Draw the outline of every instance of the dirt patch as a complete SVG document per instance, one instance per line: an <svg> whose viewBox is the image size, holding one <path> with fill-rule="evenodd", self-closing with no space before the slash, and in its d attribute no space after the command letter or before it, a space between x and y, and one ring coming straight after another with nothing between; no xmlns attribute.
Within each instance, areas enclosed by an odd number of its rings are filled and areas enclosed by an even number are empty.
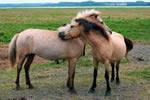
<svg viewBox="0 0 150 100"><path fill-rule="evenodd" d="M8 45L0 45L0 69L5 69L9 68L8 55ZM41 64L49 62L50 61L37 56L36 55L32 64Z"/></svg>
<svg viewBox="0 0 150 100"><path fill-rule="evenodd" d="M136 46L135 44L133 49L129 54L129 58L130 58L132 62L134 62L138 64L146 65L150 65L150 45L148 44L136 44Z"/></svg>

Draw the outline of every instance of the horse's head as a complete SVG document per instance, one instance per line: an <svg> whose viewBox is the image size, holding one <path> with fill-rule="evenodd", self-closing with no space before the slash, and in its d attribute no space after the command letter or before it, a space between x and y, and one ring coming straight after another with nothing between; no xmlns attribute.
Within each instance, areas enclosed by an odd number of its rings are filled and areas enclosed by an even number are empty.
<svg viewBox="0 0 150 100"><path fill-rule="evenodd" d="M65 38L64 33L70 33L68 32L70 29L71 24L63 24L62 26L57 29L57 31L59 32L59 36L62 40L66 40L64 38L64 36Z"/></svg>
<svg viewBox="0 0 150 100"><path fill-rule="evenodd" d="M73 19L71 23L65 31L58 31L60 32L59 34L60 38L64 40L66 39L70 39L78 37L81 35L85 35L90 33L92 31L100 31L105 38L108 39L107 31L108 32L112 33L111 32L111 30L110 29L99 16L100 12L93 10L87 10L85 11L79 12L75 18Z"/></svg>

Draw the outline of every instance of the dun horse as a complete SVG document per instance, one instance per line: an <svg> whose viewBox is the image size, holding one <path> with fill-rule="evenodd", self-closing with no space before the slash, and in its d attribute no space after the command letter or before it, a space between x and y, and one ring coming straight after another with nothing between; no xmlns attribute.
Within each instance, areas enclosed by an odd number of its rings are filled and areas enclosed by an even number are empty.
<svg viewBox="0 0 150 100"><path fill-rule="evenodd" d="M71 83L73 83L74 73L75 68L78 58L82 55L84 47L85 42L84 41L81 37L67 41L65 41L61 40L58 36L59 31L53 31L38 29L28 29L16 35L15 35L11 41L10 45L9 46L9 59L11 66L11 68L14 68L17 64L17 72L16 85L16 89L18 89L20 88L19 81L20 72L22 68L22 65L24 65L26 79L26 83L29 87L31 90L33 87L33 86L30 81L29 72L30 66L33 60L35 55L37 55L43 58L51 60L68 59L69 64L68 75L69 73L67 85L68 84ZM70 29L70 25L69 24L61 27L58 29L66 31L69 26ZM71 92L75 92L73 88L73 84L69 86Z"/></svg>
<svg viewBox="0 0 150 100"><path fill-rule="evenodd" d="M114 67L114 63L118 63L116 65L117 74L116 78L116 82L119 83L119 64L122 58L126 56L127 56L128 51L130 51L131 50L133 46L131 41L129 39L125 38L121 35L115 32L111 32L111 31L99 16L100 14L101 13L95 10L87 10L85 11L79 12L76 17L72 20L71 26L69 30L64 32L65 31L61 31L59 34L59 37L63 40L67 40L79 37L81 37L86 40L87 40L89 44L92 48L93 62L94 66L93 83L89 91L90 92L94 92L94 90L96 87L96 82L98 66L98 63L101 62L104 64L105 68L105 79L107 84L106 91L105 95L107 96L110 95L111 91L111 89L109 83L109 72L110 62ZM112 80L113 82L114 77L114 73L113 72Z"/></svg>

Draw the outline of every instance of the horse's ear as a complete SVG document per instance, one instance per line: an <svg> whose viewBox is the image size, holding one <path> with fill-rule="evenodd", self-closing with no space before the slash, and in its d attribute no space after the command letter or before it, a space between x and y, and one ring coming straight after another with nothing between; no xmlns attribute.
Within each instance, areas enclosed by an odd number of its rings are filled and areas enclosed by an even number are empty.
<svg viewBox="0 0 150 100"><path fill-rule="evenodd" d="M81 25L82 21L81 19L75 19L76 22L80 24L78 25Z"/></svg>
<svg viewBox="0 0 150 100"><path fill-rule="evenodd" d="M81 19L75 19L76 22L81 22Z"/></svg>
<svg viewBox="0 0 150 100"><path fill-rule="evenodd" d="M68 24L66 23L65 23L61 26L66 26Z"/></svg>

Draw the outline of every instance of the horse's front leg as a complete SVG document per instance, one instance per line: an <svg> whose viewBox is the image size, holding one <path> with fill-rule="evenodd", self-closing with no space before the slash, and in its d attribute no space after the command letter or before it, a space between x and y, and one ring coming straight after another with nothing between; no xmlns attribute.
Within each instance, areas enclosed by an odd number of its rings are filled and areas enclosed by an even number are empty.
<svg viewBox="0 0 150 100"><path fill-rule="evenodd" d="M93 58L94 69L93 78L93 83L91 87L88 92L91 93L93 93L95 91L96 85L96 81L98 68L98 61L97 60Z"/></svg>
<svg viewBox="0 0 150 100"><path fill-rule="evenodd" d="M72 58L74 59L69 59L69 63L68 76L69 74L67 85L69 88L71 93L76 93L75 89L74 88L74 80L75 74L75 70L77 59L78 58Z"/></svg>
<svg viewBox="0 0 150 100"><path fill-rule="evenodd" d="M110 64L109 60L107 60L104 62L105 70L105 78L107 86L106 89L105 96L109 96L111 92L111 89L109 83L109 68Z"/></svg>

